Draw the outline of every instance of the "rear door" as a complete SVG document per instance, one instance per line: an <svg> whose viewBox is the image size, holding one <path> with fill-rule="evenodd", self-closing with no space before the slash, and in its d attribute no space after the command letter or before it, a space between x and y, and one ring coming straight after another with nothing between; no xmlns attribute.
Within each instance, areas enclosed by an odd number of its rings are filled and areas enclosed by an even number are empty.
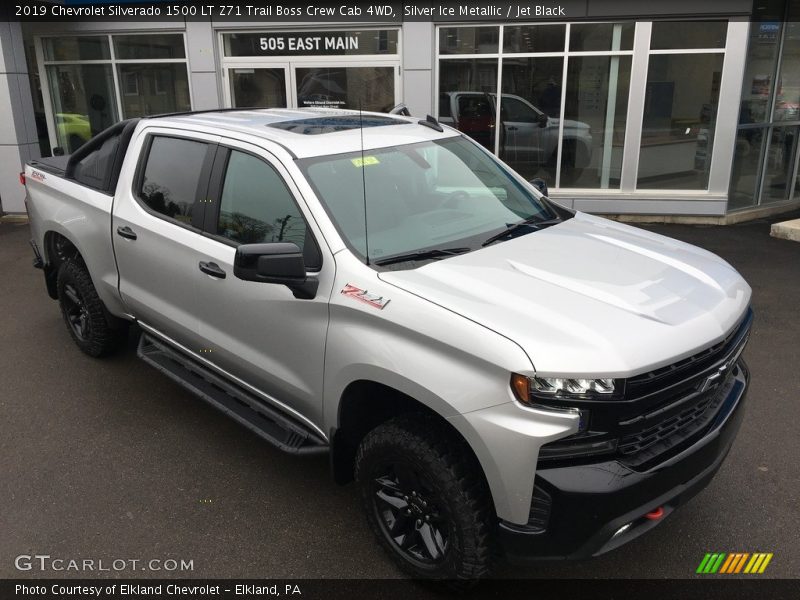
<svg viewBox="0 0 800 600"><path fill-rule="evenodd" d="M146 326L152 327L194 352L200 352L198 329L198 286L206 276L199 270L200 254L197 248L202 232L208 182L219 137L163 128L149 128L130 150L139 153L140 159L131 185L120 185L113 213L112 234L119 273L120 293L130 312Z"/></svg>
<svg viewBox="0 0 800 600"><path fill-rule="evenodd" d="M256 388L266 400L290 412L308 424L321 423L324 353L328 322L328 304L333 283L334 263L310 214L286 168L267 150L247 143L223 138L220 143L210 187L205 237L199 242L200 260L213 265L219 272L202 276L196 287L201 345L209 350L206 358L228 373ZM319 288L314 299L298 299L286 286L240 280L232 273L236 249L240 244L294 242L303 250L307 270L319 279Z"/></svg>

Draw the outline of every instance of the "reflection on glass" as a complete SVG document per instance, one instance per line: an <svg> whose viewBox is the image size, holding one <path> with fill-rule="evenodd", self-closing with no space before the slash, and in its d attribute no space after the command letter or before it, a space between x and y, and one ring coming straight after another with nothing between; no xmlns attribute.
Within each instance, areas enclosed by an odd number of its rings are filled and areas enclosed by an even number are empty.
<svg viewBox="0 0 800 600"><path fill-rule="evenodd" d="M682 21L676 22L656 21L652 23L651 49L684 49L725 48L728 22L724 21Z"/></svg>
<svg viewBox="0 0 800 600"><path fill-rule="evenodd" d="M440 61L439 76L440 89L439 106L439 114L442 122L455 127L471 137L488 149L493 152L495 147L495 121L493 97L496 93L498 60L494 59L455 59Z"/></svg>
<svg viewBox="0 0 800 600"><path fill-rule="evenodd" d="M284 68L273 68L269 69L229 69L232 103L233 107L242 108L262 107L273 108L283 108L287 107L286 96L286 81Z"/></svg>
<svg viewBox="0 0 800 600"><path fill-rule="evenodd" d="M182 34L149 34L145 35L115 35L113 39L115 46L115 59L138 59L142 60L185 58L185 51L183 38Z"/></svg>
<svg viewBox="0 0 800 600"><path fill-rule="evenodd" d="M69 154L94 135L107 128L118 120L112 73L110 65L98 64L84 64L80 65L47 65L47 74L56 129L57 145Z"/></svg>
<svg viewBox="0 0 800 600"><path fill-rule="evenodd" d="M529 26L507 26L504 30L504 52L511 53L557 52L564 52L566 29L566 25L531 25Z"/></svg>
<svg viewBox="0 0 800 600"><path fill-rule="evenodd" d="M629 56L615 57L597 56L593 57L570 57L568 65L568 75L565 105L565 118L560 187L601 188L619 188L626 123L627 105L630 80L631 60Z"/></svg>
<svg viewBox="0 0 800 600"><path fill-rule="evenodd" d="M663 55L651 55L648 72L637 185L641 189L707 189L713 144L723 60L721 54L667 54Z"/></svg>
<svg viewBox="0 0 800 600"><path fill-rule="evenodd" d="M635 23L601 23L597 24L572 24L570 31L570 51L600 51L623 50L632 50L635 27Z"/></svg>
<svg viewBox="0 0 800 600"><path fill-rule="evenodd" d="M96 60L110 59L108 40L107 36L67 36L69 37L47 38L42 39L44 57L45 61L63 61Z"/></svg>
<svg viewBox="0 0 800 600"><path fill-rule="evenodd" d="M758 183L761 165L760 158L762 154L766 128L739 128L736 140L729 195L728 209L733 210L752 206L757 203Z"/></svg>
<svg viewBox="0 0 800 600"><path fill-rule="evenodd" d="M439 50L440 55L497 53L499 48L499 27L449 27L440 29Z"/></svg>
<svg viewBox="0 0 800 600"><path fill-rule="evenodd" d="M190 110L189 87L185 63L173 64L119 64L119 80L124 116L126 118Z"/></svg>
<svg viewBox="0 0 800 600"><path fill-rule="evenodd" d="M750 27L750 35L747 59L742 92L742 99L739 120L739 124L758 123L768 122L769 118L767 112L770 97L772 93L774 72L778 53L778 44L781 25L779 22L753 22Z"/></svg>
<svg viewBox="0 0 800 600"><path fill-rule="evenodd" d="M297 99L299 107L320 107L354 109L383 112L388 112L395 104L394 67L333 67L331 68L296 68L295 73L297 85Z"/></svg>
<svg viewBox="0 0 800 600"><path fill-rule="evenodd" d="M148 156L139 196L152 210L187 224L193 224L194 209L198 204L197 191L208 147L206 143L183 139L157 136L153 139Z"/></svg>
<svg viewBox="0 0 800 600"><path fill-rule="evenodd" d="M786 22L784 33L784 43L778 80L779 84L774 113L774 121L793 121L800 120L800 22Z"/></svg>
<svg viewBox="0 0 800 600"><path fill-rule="evenodd" d="M761 198L761 203L766 204L788 200L792 191L792 178L796 157L799 127L777 127L772 130L771 139L765 155L766 169Z"/></svg>
<svg viewBox="0 0 800 600"><path fill-rule="evenodd" d="M542 176L551 186L555 186L563 67L563 57L546 57L542 58L505 58L503 64L500 143L500 157L527 179ZM580 146L588 151L591 142L588 127L584 124L565 123L564 137L573 140L580 136Z"/></svg>

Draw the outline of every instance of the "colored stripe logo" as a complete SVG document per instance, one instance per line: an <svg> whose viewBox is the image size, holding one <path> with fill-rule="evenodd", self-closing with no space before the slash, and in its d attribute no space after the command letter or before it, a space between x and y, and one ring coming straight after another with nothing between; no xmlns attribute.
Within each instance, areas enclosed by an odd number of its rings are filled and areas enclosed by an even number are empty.
<svg viewBox="0 0 800 600"><path fill-rule="evenodd" d="M695 573L702 574L759 574L764 573L773 556L773 553L706 553Z"/></svg>

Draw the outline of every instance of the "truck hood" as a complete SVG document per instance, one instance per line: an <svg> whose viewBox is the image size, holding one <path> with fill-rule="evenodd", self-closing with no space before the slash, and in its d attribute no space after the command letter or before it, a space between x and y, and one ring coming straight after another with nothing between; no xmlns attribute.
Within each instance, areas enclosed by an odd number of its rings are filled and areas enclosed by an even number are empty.
<svg viewBox="0 0 800 600"><path fill-rule="evenodd" d="M578 212L575 217L552 227L462 255L435 262L413 270L381 272L380 279L470 319L516 342L528 355L537 373L544 375L626 377L664 366L693 354L724 338L742 318L750 302L751 288L729 264L710 252L663 236Z"/></svg>

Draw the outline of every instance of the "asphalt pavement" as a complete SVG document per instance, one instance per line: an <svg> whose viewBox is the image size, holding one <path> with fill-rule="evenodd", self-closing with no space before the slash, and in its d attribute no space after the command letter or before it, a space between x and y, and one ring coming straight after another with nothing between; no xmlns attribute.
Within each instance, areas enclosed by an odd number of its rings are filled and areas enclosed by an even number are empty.
<svg viewBox="0 0 800 600"><path fill-rule="evenodd" d="M54 558L103 561L107 568L113 560L192 560L192 571L142 571L140 566L98 575L128 577L168 575L201 578L379 578L400 576L368 532L353 486L339 487L331 481L326 457L297 458L281 453L136 358L134 338L125 352L101 361L84 356L71 342L55 302L46 295L42 273L32 268L28 225L0 223L0 577L91 576L90 572L19 571L14 563L19 555L49 555ZM602 557L576 563L546 562L525 568L499 567L497 577L642 578L691 578L705 552L773 552L774 557L763 577L797 577L800 572L800 377L800 243L770 238L768 220L727 227L663 225L648 228L704 247L726 258L751 283L756 321L745 356L753 374L745 420L729 456L710 486L649 533Z"/></svg>

